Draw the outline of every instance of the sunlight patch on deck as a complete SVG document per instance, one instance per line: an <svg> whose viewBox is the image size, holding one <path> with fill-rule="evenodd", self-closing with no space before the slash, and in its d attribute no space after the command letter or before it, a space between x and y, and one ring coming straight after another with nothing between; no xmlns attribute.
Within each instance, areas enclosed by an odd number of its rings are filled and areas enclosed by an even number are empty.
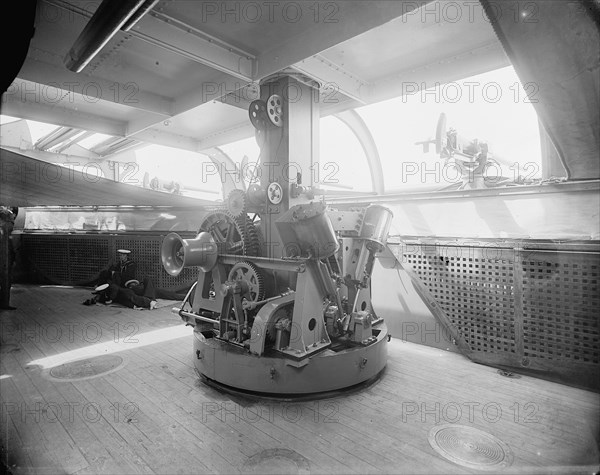
<svg viewBox="0 0 600 475"><path fill-rule="evenodd" d="M190 330L184 326L175 326L177 327L163 328L143 333L130 335L126 338L108 342L99 343L47 357L31 361L28 365L37 365L46 369L61 365L68 362L73 361L134 349L187 336L191 336Z"/></svg>

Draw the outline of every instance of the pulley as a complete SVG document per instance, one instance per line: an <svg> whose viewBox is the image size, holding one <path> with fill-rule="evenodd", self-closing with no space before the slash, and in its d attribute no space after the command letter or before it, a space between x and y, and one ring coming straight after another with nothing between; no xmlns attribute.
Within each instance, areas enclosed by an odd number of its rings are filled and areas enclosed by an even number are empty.
<svg viewBox="0 0 600 475"><path fill-rule="evenodd" d="M274 205L280 204L283 199L283 190L280 184L276 182L273 182L269 184L267 191L267 195L270 203Z"/></svg>
<svg viewBox="0 0 600 475"><path fill-rule="evenodd" d="M272 124L278 127L283 127L283 102L281 96L274 94L268 98L267 103L267 113L270 120Z"/></svg>
<svg viewBox="0 0 600 475"><path fill-rule="evenodd" d="M255 100L251 102L249 109L249 117L252 124L257 130L264 131L267 127L269 121L269 117L267 113L267 109L265 101L260 100Z"/></svg>

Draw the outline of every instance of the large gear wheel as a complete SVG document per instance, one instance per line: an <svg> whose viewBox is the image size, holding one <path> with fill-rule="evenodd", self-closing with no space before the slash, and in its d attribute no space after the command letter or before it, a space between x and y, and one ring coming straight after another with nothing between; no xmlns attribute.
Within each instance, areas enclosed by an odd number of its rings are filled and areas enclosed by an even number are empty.
<svg viewBox="0 0 600 475"><path fill-rule="evenodd" d="M259 232L252 219L250 219L246 214L234 219L238 228L242 231L246 243L244 248L245 250L244 255L251 256L260 256L261 253L262 241L259 236Z"/></svg>
<svg viewBox="0 0 600 475"><path fill-rule="evenodd" d="M235 264L231 269L228 276L228 280L232 281L241 280L245 281L248 285L249 291L245 296L246 299L252 302L257 302L264 299L264 280L261 272L259 268L251 262L245 261Z"/></svg>
<svg viewBox="0 0 600 475"><path fill-rule="evenodd" d="M261 244L259 240L257 231L252 221L245 215L235 218L223 211L215 211L208 214L201 223L199 232L209 232L217 244L219 254L228 254L256 256L260 253Z"/></svg>

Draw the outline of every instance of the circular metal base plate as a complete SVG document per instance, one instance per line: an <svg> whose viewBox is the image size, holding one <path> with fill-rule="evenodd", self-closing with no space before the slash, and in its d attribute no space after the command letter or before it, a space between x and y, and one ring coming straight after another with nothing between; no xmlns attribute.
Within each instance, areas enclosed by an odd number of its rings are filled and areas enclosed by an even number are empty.
<svg viewBox="0 0 600 475"><path fill-rule="evenodd" d="M310 474L310 465L308 460L299 453L289 449L278 448L261 451L248 459L242 468L242 473L271 474Z"/></svg>
<svg viewBox="0 0 600 475"><path fill-rule="evenodd" d="M498 471L510 466L513 461L513 454L508 445L491 434L469 426L453 425L434 426L430 431L428 437L431 447L444 458L458 465L484 471Z"/></svg>
<svg viewBox="0 0 600 475"><path fill-rule="evenodd" d="M387 361L387 328L383 322L378 324L376 341L367 346L360 345L334 349L326 349L303 360L293 360L288 355L276 352L270 352L261 356L255 355L240 347L198 331L194 331L194 365L197 372L205 378L237 391L270 397L285 398L296 398L300 396L314 396L318 394L329 393L352 387L373 379L385 368Z"/></svg>
<svg viewBox="0 0 600 475"><path fill-rule="evenodd" d="M340 396L347 396L362 391L371 387L378 383L385 372L385 367L382 371L372 378L352 386L341 389L307 394L275 394L247 391L231 387L209 379L197 371L196 372L201 379L203 383L222 393L248 400L272 401L285 402L304 402L324 399L328 399Z"/></svg>
<svg viewBox="0 0 600 475"><path fill-rule="evenodd" d="M123 359L117 355L103 355L92 358L69 362L53 368L49 371L49 377L63 381L73 381L89 379L105 375L118 370L124 365Z"/></svg>

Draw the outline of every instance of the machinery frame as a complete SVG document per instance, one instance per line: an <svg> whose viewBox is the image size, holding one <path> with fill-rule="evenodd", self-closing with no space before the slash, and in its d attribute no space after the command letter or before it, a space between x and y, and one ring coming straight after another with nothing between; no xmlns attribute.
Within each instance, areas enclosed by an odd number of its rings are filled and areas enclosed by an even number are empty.
<svg viewBox="0 0 600 475"><path fill-rule="evenodd" d="M384 370L387 360L388 331L384 320L377 317L371 302L371 274L377 254L384 249L392 217L391 211L379 204L343 211L333 210L314 197L323 194L308 171L317 160L318 142L318 84L306 77L284 73L265 79L261 84L261 98L251 104L249 114L261 152L261 160L257 164L259 181L250 185L247 191L233 190L225 207L208 215L195 239L185 240L173 233L165 238L161 252L163 265L169 274L176 275L185 267L196 266L201 268L197 283L176 312L194 331L193 355L195 370L205 379L235 390L282 396L321 394L354 386L373 379ZM298 93L289 101L291 87ZM297 176L289 175L292 163Z"/></svg>

